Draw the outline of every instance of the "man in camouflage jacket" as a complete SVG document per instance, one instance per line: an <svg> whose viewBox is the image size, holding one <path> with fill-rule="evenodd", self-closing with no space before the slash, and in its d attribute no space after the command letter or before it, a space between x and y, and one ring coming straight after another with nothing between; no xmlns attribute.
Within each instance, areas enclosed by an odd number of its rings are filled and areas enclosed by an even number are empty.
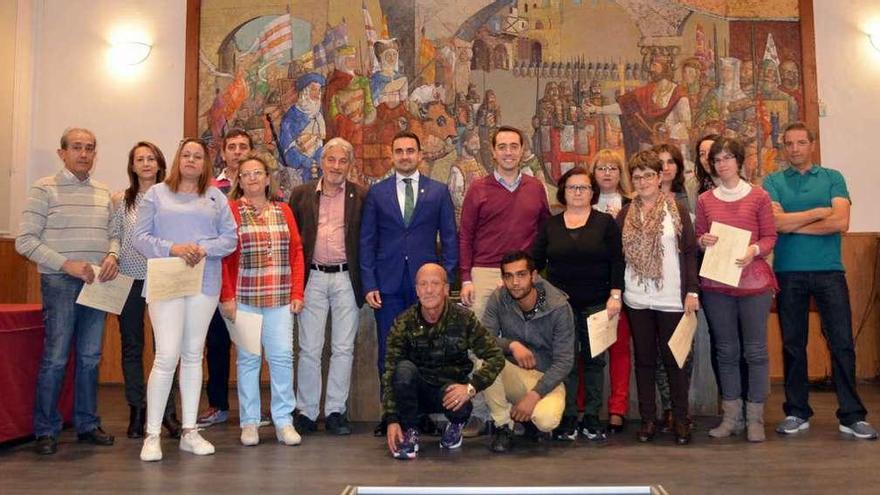
<svg viewBox="0 0 880 495"><path fill-rule="evenodd" d="M420 301L396 317L388 338L385 371L383 378L383 403L384 417L388 425L387 436L389 448L394 456L401 459L414 459L418 450L418 434L417 427L419 414L443 412L450 422L441 440L441 447L456 448L461 445L461 428L467 422L472 410L471 400L475 394L491 385L504 365L504 356L494 339L480 323L471 311L448 301L448 284L445 271L440 265L429 263L421 267L416 276L416 291ZM485 362L483 366L471 375L473 364L468 355L469 350Z"/></svg>

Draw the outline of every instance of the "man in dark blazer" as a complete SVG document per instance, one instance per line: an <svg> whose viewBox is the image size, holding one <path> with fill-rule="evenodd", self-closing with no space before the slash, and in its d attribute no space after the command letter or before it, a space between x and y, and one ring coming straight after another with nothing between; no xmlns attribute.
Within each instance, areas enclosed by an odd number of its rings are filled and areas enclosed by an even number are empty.
<svg viewBox="0 0 880 495"><path fill-rule="evenodd" d="M421 161L420 140L413 132L401 131L392 140L392 157L395 173L390 177L376 184L369 190L363 209L360 244L360 260L362 279L366 302L375 310L378 336L378 361L379 377L383 375L387 335L394 320L402 311L416 303L415 276L421 266L428 262L441 264L447 272L448 281L454 280L458 259L458 245L453 204L447 186L420 174L418 168ZM440 240L440 254L437 249L438 233Z"/></svg>
<svg viewBox="0 0 880 495"><path fill-rule="evenodd" d="M366 190L346 179L354 160L353 146L347 141L338 137L330 140L324 145L321 155L322 177L297 187L291 193L290 204L300 230L306 266L305 306L299 317L299 349L297 399L300 413L296 418L296 428L302 435L317 430L316 421L319 412L322 383L321 361L324 344L327 312L332 314L331 353L324 409L326 432L345 436L352 431L346 415L346 402L349 395L355 337L359 326L358 316L363 300L358 254L360 237L361 214Z"/></svg>

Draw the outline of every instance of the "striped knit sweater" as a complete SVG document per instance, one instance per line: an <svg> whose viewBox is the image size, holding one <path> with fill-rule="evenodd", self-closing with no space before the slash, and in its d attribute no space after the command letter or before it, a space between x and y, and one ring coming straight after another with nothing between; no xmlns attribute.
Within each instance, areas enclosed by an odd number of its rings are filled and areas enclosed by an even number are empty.
<svg viewBox="0 0 880 495"><path fill-rule="evenodd" d="M111 195L108 187L90 177L82 181L65 168L53 176L41 178L31 187L21 219L15 250L37 264L39 272L45 274L63 273L61 268L66 260L80 260L100 265L105 256L110 252L119 253L118 234L111 231Z"/></svg>

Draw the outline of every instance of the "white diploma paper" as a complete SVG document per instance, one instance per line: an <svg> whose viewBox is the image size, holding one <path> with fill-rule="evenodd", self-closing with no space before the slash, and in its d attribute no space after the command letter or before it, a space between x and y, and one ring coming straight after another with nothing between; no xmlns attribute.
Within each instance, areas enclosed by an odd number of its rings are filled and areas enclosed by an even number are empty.
<svg viewBox="0 0 880 495"><path fill-rule="evenodd" d="M619 318L619 314L609 320L607 310L603 310L589 316L587 320L588 333L591 355L594 358L616 342L617 336Z"/></svg>
<svg viewBox="0 0 880 495"><path fill-rule="evenodd" d="M91 265L96 275L94 281L90 284L84 284L82 289L76 301L77 304L116 314L120 314L129 294L134 280L130 277L119 274L112 280L104 282L98 280L97 275L100 271L100 266Z"/></svg>
<svg viewBox="0 0 880 495"><path fill-rule="evenodd" d="M691 349L698 322L695 311L690 313L685 313L676 328L673 334L668 341L668 345L680 369L684 366L688 355Z"/></svg>
<svg viewBox="0 0 880 495"><path fill-rule="evenodd" d="M263 318L261 314L245 312L237 309L235 323L224 317L231 339L237 347L257 356L261 355L261 327Z"/></svg>
<svg viewBox="0 0 880 495"><path fill-rule="evenodd" d="M707 247L699 276L735 287L739 284L742 268L736 264L736 260L743 257L746 253L751 237L751 232L717 222L713 222L709 233L718 237L717 244Z"/></svg>
<svg viewBox="0 0 880 495"><path fill-rule="evenodd" d="M148 259L148 267L145 292L147 303L199 294L201 292L205 263L204 257L195 267L189 267L181 257L168 257L166 258L154 258Z"/></svg>

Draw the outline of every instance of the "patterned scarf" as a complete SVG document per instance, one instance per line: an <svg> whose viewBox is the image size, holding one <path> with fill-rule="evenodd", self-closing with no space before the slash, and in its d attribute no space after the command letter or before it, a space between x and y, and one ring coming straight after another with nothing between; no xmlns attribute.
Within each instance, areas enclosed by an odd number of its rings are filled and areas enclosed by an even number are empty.
<svg viewBox="0 0 880 495"><path fill-rule="evenodd" d="M626 263L633 271L639 284L645 287L650 283L654 284L657 289L662 289L663 283L663 276L662 269L664 253L662 241L664 219L667 209L671 215L677 241L680 237L682 229L681 220L677 205L672 194L661 192L652 209L645 211L641 197L634 199L623 225L622 240Z"/></svg>

